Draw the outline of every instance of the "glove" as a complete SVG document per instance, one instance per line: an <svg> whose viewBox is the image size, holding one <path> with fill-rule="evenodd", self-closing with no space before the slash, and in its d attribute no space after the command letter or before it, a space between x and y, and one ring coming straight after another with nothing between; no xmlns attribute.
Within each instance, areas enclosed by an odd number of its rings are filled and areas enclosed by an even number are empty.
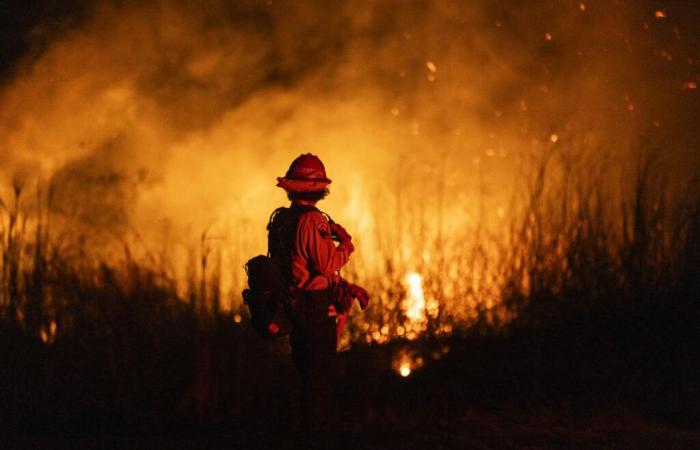
<svg viewBox="0 0 700 450"><path fill-rule="evenodd" d="M350 284L349 289L350 294L353 298L357 299L360 304L362 310L366 309L369 303L369 295L367 291L363 288L359 286L354 284Z"/></svg>
<svg viewBox="0 0 700 450"><path fill-rule="evenodd" d="M331 223L330 226L331 233L336 236L337 236L340 243L350 243L352 238L344 228L340 225L336 223Z"/></svg>

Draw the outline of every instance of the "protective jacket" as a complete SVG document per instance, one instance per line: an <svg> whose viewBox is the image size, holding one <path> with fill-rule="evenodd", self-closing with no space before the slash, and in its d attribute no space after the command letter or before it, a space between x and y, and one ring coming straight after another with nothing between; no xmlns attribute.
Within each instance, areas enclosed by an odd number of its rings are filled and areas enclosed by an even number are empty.
<svg viewBox="0 0 700 450"><path fill-rule="evenodd" d="M304 291L321 290L329 288L340 279L338 273L339 269L348 261L350 254L354 251L354 247L349 239L341 239L339 246L333 241L339 237L333 235L332 227L325 215L313 206L294 203L288 208L279 208L274 212L268 225L268 253L283 274L287 285Z"/></svg>
<svg viewBox="0 0 700 450"><path fill-rule="evenodd" d="M319 210L312 210L301 215L297 228L294 251L291 259L293 283L296 287L309 291L326 289L339 280L338 270L347 263L354 248L350 242L343 242L336 246L333 238L328 220Z"/></svg>

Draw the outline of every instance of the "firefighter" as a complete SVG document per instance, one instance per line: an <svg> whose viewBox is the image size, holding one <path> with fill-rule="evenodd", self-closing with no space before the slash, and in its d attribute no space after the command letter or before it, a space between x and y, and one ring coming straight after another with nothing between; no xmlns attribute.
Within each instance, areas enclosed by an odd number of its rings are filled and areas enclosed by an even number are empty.
<svg viewBox="0 0 700 450"><path fill-rule="evenodd" d="M316 203L326 197L331 180L327 178L324 165L317 156L308 153L299 156L293 161L284 177L279 177L277 185L285 190L291 203L290 207L277 209L268 227L268 248L271 258L278 263L289 287L294 292L292 305L289 309L292 323L290 338L293 360L301 376L301 424L304 429L310 430L326 428L331 415L336 365L337 339L353 299L357 299L364 310L370 298L365 290L340 278L338 271L347 263L354 250L351 236L342 226L331 221L315 207Z"/></svg>

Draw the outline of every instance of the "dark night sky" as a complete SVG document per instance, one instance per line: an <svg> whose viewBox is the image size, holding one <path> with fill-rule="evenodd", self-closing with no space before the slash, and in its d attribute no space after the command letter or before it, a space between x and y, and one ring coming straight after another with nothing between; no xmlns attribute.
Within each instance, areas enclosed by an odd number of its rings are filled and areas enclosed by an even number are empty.
<svg viewBox="0 0 700 450"><path fill-rule="evenodd" d="M1 0L0 5L0 78L4 79L8 77L16 61L33 48L38 51L42 46L41 31L55 31L64 27L74 26L80 20L81 12L85 11L88 2L84 0Z"/></svg>

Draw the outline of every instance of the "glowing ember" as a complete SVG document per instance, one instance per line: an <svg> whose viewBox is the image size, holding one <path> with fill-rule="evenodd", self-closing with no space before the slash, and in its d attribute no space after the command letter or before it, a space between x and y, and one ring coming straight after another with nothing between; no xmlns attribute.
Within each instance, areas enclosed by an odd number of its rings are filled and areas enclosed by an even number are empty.
<svg viewBox="0 0 700 450"><path fill-rule="evenodd" d="M684 83L683 82L682 89L685 90L693 90L697 89L697 83L693 81L688 81Z"/></svg>
<svg viewBox="0 0 700 450"><path fill-rule="evenodd" d="M43 343L48 344L53 342L56 336L57 330L57 324L55 321L51 321L49 325L48 330L44 329L40 330L40 337Z"/></svg>
<svg viewBox="0 0 700 450"><path fill-rule="evenodd" d="M673 59L673 55L669 52L666 50L662 50L658 52L659 57L660 56L668 61L672 61Z"/></svg>
<svg viewBox="0 0 700 450"><path fill-rule="evenodd" d="M237 323L241 323L242 319L241 315L239 314L235 314L233 318L234 322Z"/></svg>
<svg viewBox="0 0 700 450"><path fill-rule="evenodd" d="M550 140L552 143L556 143L557 142L559 138L557 134L556 133L552 133L550 136Z"/></svg>
<svg viewBox="0 0 700 450"><path fill-rule="evenodd" d="M586 4L584 3L579 3L579 7L580 11L585 11L586 9Z"/></svg>
<svg viewBox="0 0 700 450"><path fill-rule="evenodd" d="M552 34L548 32L546 33L545 34L545 39L549 41L553 40L552 39Z"/></svg>
<svg viewBox="0 0 700 450"><path fill-rule="evenodd" d="M407 377L415 370L424 366L424 360L422 356L416 355L416 350L407 347L403 347L395 354L391 364L393 370L403 377Z"/></svg>
<svg viewBox="0 0 700 450"><path fill-rule="evenodd" d="M665 12L666 11L661 10L657 10L656 12L655 10L655 17L658 19L666 18L667 16Z"/></svg>
<svg viewBox="0 0 700 450"><path fill-rule="evenodd" d="M431 72L435 73L437 69L435 64L431 61L427 61L426 64L426 66L430 71Z"/></svg>

